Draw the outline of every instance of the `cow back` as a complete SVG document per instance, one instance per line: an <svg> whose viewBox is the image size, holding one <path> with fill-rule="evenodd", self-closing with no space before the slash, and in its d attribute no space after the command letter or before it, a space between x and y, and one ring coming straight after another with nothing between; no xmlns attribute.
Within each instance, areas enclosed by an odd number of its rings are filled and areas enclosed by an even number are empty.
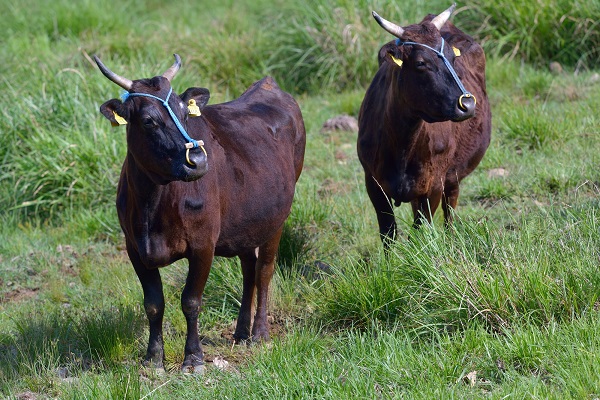
<svg viewBox="0 0 600 400"><path fill-rule="evenodd" d="M203 120L198 122L212 132L212 146L206 149L212 153L212 163L205 184L213 186L207 190L219 194L213 199L218 202L220 225L215 254L228 256L238 254L241 248L255 248L267 239L265 235L277 231L290 213L296 182L302 169L305 143L305 130L299 106L291 96L280 89L272 78L267 77L254 84L237 99L230 102L204 107Z"/></svg>

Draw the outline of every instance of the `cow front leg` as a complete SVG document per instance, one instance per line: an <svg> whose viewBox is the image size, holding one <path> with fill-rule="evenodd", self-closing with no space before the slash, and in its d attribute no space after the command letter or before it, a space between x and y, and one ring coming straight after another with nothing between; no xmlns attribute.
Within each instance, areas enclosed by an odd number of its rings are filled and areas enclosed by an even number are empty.
<svg viewBox="0 0 600 400"><path fill-rule="evenodd" d="M149 324L149 338L147 352L144 360L143 365L160 370L164 370L164 348L162 327L165 305L160 274L158 269L148 269L142 264L136 251L132 250L128 247L129 256L139 280L142 286L144 298L144 308Z"/></svg>
<svg viewBox="0 0 600 400"><path fill-rule="evenodd" d="M270 326L268 319L269 287L274 271L275 260L280 240L283 230L283 225L274 236L264 245L259 247L258 258L256 262L255 277L256 290L257 294L256 312L252 329L252 338L253 342L268 341L270 338L269 330Z"/></svg>
<svg viewBox="0 0 600 400"><path fill-rule="evenodd" d="M455 184L446 184L446 187L444 191L444 195L442 199L442 207L444 214L444 220L446 228L450 227L453 221L454 211L457 206L459 194L459 186L457 181Z"/></svg>
<svg viewBox="0 0 600 400"><path fill-rule="evenodd" d="M256 286L255 284L257 255L258 247L256 250L239 256L243 275L243 290L240 308L237 321L236 328L234 335L234 339L236 343L241 343L249 339L251 335L251 329L252 311Z"/></svg>
<svg viewBox="0 0 600 400"><path fill-rule="evenodd" d="M437 191L428 196L422 196L412 201L411 202L414 220L413 221L413 228L419 228L422 224L424 218L430 224L440 203L441 199L441 191Z"/></svg>
<svg viewBox="0 0 600 400"><path fill-rule="evenodd" d="M383 189L373 176L369 175L365 175L365 183L368 195L376 212L377 220L379 228L380 237L386 250L388 250L391 243L396 239L397 227L393 210L392 201L386 194Z"/></svg>
<svg viewBox="0 0 600 400"><path fill-rule="evenodd" d="M187 373L202 373L204 369L203 352L199 339L198 328L198 319L201 308L202 296L209 274L213 258L212 252L202 257L193 257L189 259L189 268L185 286L182 292L181 299L181 307L186 320L187 330L186 341L184 351L184 360L182 364L182 372Z"/></svg>

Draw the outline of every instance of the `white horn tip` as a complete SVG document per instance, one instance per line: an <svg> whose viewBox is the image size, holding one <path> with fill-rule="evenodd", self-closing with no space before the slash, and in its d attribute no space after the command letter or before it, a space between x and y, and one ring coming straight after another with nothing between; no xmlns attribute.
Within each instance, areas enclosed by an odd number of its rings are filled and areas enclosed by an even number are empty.
<svg viewBox="0 0 600 400"><path fill-rule="evenodd" d="M379 14L377 12L373 11L372 10L372 15L375 20L380 24L381 24L381 18Z"/></svg>

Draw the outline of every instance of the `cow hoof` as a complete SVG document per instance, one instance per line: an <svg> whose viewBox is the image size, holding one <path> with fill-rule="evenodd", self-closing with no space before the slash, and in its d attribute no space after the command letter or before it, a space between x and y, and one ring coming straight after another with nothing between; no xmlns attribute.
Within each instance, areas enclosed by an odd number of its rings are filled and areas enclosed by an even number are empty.
<svg viewBox="0 0 600 400"><path fill-rule="evenodd" d="M146 368L146 375L149 376L158 377L162 377L166 375L166 370L162 367L158 368Z"/></svg>
<svg viewBox="0 0 600 400"><path fill-rule="evenodd" d="M270 336L268 332L268 330L264 330L254 332L251 339L253 343L261 343L259 344L270 342Z"/></svg>
<svg viewBox="0 0 600 400"><path fill-rule="evenodd" d="M192 365L182 365L181 372L186 375L201 375L205 373L206 368L203 362L202 364Z"/></svg>
<svg viewBox="0 0 600 400"><path fill-rule="evenodd" d="M248 345L251 343L251 339L248 337L234 337L234 344L239 345Z"/></svg>
<svg viewBox="0 0 600 400"><path fill-rule="evenodd" d="M256 337L258 338L253 337L252 340L252 346L260 346L264 348L269 349L272 347L272 342L269 336L265 337Z"/></svg>
<svg viewBox="0 0 600 400"><path fill-rule="evenodd" d="M205 367L202 354L198 355L194 354L187 354L184 360L181 368L181 372L187 375L194 374L203 374L205 370Z"/></svg>
<svg viewBox="0 0 600 400"><path fill-rule="evenodd" d="M159 363L146 360L142 362L142 370L143 375L148 376L160 377L165 375L166 373L164 366L162 362Z"/></svg>

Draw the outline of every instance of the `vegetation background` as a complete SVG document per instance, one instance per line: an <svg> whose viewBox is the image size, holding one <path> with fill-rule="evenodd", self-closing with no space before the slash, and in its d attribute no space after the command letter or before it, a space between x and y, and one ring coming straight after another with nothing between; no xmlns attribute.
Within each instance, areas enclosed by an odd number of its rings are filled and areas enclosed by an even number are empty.
<svg viewBox="0 0 600 400"><path fill-rule="evenodd" d="M397 243L387 260L382 254L373 211L363 188L361 168L355 153L355 131L322 131L323 122L341 113L356 116L365 90L375 72L377 49L391 38L371 19L371 9L402 26L419 22L427 13L439 13L451 5L443 1L319 0L225 0L215 1L1 0L0 5L0 269L0 397L23 399L252 398L559 398L596 399L600 397L600 192L599 117L600 0L477 0L459 4L452 22L481 42L488 56L488 88L493 114L493 141L481 165L463 184L455 228L445 232L439 219ZM233 347L229 341L241 293L241 276L236 259L216 259L208 284L200 327L209 368L203 376L179 374L186 324L178 303L187 268L182 261L162 270L167 300L165 334L168 374L157 375L139 368L148 341L141 289L126 256L114 208L116 184L125 149L124 130L112 128L98 112L99 105L120 93L99 72L89 57L97 53L112 70L131 79L155 76L171 64L173 52L182 55L184 65L174 82L177 93L192 85L210 88L213 104L235 98L251 83L268 73L300 101L308 136L306 163L280 249L279 264L272 291L273 342L265 346ZM411 220L409 206L396 209L403 236L408 234Z"/></svg>

